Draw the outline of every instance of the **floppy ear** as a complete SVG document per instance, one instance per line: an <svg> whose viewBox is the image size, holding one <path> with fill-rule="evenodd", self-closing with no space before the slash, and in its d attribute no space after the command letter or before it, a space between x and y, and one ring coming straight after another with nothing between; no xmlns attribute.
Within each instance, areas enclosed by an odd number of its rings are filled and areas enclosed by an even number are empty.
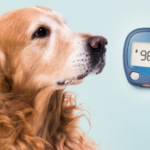
<svg viewBox="0 0 150 150"><path fill-rule="evenodd" d="M5 54L1 51L1 47L0 50L0 93L8 92L9 90L9 86L8 79L6 71L6 58Z"/></svg>

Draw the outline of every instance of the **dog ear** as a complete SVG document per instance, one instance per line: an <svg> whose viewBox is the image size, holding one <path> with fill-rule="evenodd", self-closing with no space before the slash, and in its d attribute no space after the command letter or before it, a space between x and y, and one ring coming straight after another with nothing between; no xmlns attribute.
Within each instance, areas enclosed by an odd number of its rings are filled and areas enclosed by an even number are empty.
<svg viewBox="0 0 150 150"><path fill-rule="evenodd" d="M0 93L4 93L9 91L9 86L6 70L6 57L3 51L2 52L0 47Z"/></svg>

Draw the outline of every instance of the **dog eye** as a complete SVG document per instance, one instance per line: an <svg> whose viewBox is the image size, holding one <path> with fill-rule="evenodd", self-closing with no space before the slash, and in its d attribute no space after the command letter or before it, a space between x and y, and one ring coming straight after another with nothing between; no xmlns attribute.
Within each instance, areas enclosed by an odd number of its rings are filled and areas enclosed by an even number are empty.
<svg viewBox="0 0 150 150"><path fill-rule="evenodd" d="M35 32L34 37L45 37L47 34L47 32L45 28L41 27Z"/></svg>

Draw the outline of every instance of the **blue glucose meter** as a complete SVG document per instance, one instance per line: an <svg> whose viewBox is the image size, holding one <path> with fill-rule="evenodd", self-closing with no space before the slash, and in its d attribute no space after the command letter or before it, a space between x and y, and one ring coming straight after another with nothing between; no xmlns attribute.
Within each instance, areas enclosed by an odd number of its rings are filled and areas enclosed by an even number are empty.
<svg viewBox="0 0 150 150"><path fill-rule="evenodd" d="M125 41L124 47L123 58L124 68L127 79L130 84L138 86L146 87L150 87L150 28L138 28L140 29L133 30L127 37Z"/></svg>

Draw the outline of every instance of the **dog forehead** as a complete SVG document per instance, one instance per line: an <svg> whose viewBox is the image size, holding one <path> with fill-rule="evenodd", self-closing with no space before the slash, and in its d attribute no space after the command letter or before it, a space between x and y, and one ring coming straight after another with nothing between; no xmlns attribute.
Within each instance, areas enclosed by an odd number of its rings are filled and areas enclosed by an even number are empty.
<svg viewBox="0 0 150 150"><path fill-rule="evenodd" d="M54 22L57 22L57 24L62 25L62 24L66 24L66 20L65 19L62 15L57 12L52 10L52 9L45 7L37 6L33 6L35 7L29 7L20 9L12 10L7 12L1 16L0 17L0 21L8 20L8 22L13 23L17 25L16 22L18 22L18 25L22 23L27 24L31 24L33 22L42 23L42 21L47 20L46 23L49 19L50 20ZM42 18L44 19L41 19Z"/></svg>
<svg viewBox="0 0 150 150"><path fill-rule="evenodd" d="M53 19L56 19L54 20L61 24L62 23L63 23L67 24L65 18L59 13L49 8L40 6L35 6L32 8L39 9L41 12L41 10L46 13L50 15Z"/></svg>

